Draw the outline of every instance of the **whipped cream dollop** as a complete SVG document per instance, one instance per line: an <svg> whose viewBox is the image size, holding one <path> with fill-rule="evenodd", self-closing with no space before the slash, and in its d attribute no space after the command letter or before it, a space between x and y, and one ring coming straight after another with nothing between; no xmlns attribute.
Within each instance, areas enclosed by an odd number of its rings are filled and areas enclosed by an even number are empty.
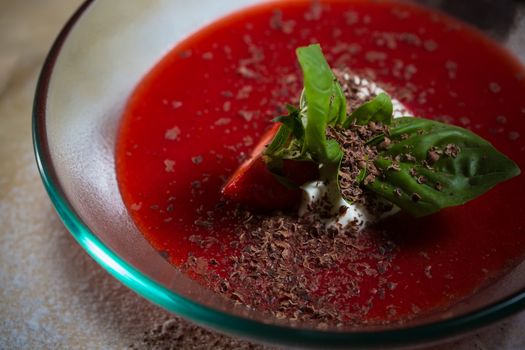
<svg viewBox="0 0 525 350"><path fill-rule="evenodd" d="M390 211L383 213L379 216L370 212L365 206L358 204L350 204L342 198L341 194L335 183L326 184L322 181L314 181L302 185L303 194L298 214L303 216L311 211L322 198L326 199L330 202L332 209L331 215L329 219L324 219L326 225L340 225L344 227L351 223L359 230L363 229L368 225L376 222L388 216L392 216L401 210L395 205ZM360 99L368 100L385 91L376 84L358 76L345 73L342 78L347 84L351 85ZM394 109L393 116L395 118L413 116L409 110L397 99L392 99Z"/></svg>

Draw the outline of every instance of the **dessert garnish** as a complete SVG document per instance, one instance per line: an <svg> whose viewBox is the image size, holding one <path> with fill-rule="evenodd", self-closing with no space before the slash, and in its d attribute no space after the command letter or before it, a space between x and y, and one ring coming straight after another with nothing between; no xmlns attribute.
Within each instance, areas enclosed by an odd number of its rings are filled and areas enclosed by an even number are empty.
<svg viewBox="0 0 525 350"><path fill-rule="evenodd" d="M254 152L252 159L256 159L260 166L263 162L284 191L296 190L308 180L321 180L328 188L328 192L342 196L350 204L374 201L389 202L416 217L426 216L448 207L461 205L485 193L497 184L520 174L520 170L514 162L497 150L487 141L467 129L427 119L412 117L393 118L393 105L389 94L381 93L347 114L347 101L342 88L326 60L319 44L298 48L296 52L304 77L304 88L298 105L287 105L288 114L274 119L280 126L274 127L270 133ZM242 175L235 174L222 191L227 197L235 199L234 187L250 174L245 168ZM271 200L278 210L280 203Z"/></svg>

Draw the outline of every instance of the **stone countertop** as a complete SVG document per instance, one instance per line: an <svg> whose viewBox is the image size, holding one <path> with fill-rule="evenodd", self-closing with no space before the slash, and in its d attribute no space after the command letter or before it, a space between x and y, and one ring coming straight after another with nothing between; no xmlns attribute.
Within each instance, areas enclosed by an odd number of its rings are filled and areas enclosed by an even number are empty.
<svg viewBox="0 0 525 350"><path fill-rule="evenodd" d="M80 3L80 0L2 0L0 8L0 165L0 349L55 349L59 348L84 349L158 349L171 348L204 349L215 348L232 349L260 347L209 332L177 318L133 293L110 276L85 253L61 224L44 190L35 165L31 141L31 109L36 80L46 54L62 25ZM455 349L525 349L525 337L523 333L525 313L456 342L432 348L432 350Z"/></svg>

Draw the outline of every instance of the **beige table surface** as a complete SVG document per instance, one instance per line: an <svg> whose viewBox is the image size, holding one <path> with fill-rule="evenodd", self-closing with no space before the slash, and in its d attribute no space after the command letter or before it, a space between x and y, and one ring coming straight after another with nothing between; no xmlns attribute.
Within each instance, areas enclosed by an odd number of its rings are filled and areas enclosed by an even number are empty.
<svg viewBox="0 0 525 350"><path fill-rule="evenodd" d="M87 256L61 224L46 195L40 180L33 157L30 128L31 107L37 75L52 41L65 21L79 4L80 0L0 0L0 349L120 349L125 348L154 349L218 349L259 348L252 345L211 333L180 320L136 295L111 277ZM455 343L432 348L433 350L452 349L525 349L525 313Z"/></svg>

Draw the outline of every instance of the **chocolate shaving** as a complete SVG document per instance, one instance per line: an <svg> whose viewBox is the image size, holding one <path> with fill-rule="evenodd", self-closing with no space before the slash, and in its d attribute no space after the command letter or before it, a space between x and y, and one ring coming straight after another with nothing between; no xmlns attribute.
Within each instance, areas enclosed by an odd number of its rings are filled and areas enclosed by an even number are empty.
<svg viewBox="0 0 525 350"><path fill-rule="evenodd" d="M215 226L233 225L234 239L222 244L219 238L209 242L199 237L192 237L190 242L206 252L207 257L218 250L225 252L208 259L191 254L181 268L231 301L268 314L277 319L305 322L319 328L334 326L390 322L384 319L371 320L367 316L374 308L381 307L394 316L398 313L394 306L388 308L377 300L388 300L397 284L388 280L398 266L391 266L399 248L383 232L373 229L360 230L360 224L357 219L343 227L336 219L346 213L349 207L332 208L332 204L326 196L309 205L307 212L301 217L277 213L266 215L253 213L227 203L214 211L212 217L207 217L204 208L194 222L200 233L206 229L211 238ZM380 150L389 148L393 143L385 126L377 122L371 122L367 125L350 125L347 129L329 128L326 137L337 140L344 152L339 175L340 186L343 197L353 203L363 205L370 213L379 214L392 210L392 204L380 201L363 187L361 183L368 184L383 176L385 171L399 171L401 162L405 160L416 163L416 159L408 148L406 153L393 159L387 170L378 169L375 164ZM347 70L335 72L342 85L345 96L349 99L348 112L374 97L375 93L371 91L367 98L355 92L363 88ZM240 65L238 72L246 78L256 78L258 74L250 60ZM281 14L277 11L271 21L273 29L286 31ZM256 112L241 110L239 114L247 122L251 121ZM368 144L369 140L380 135L385 136L379 145ZM236 97L243 98L251 92L251 88L243 88ZM404 193L417 202L422 198L419 194ZM404 195L400 188L396 188L393 193L398 196ZM196 182L191 185L196 190L201 188L200 182ZM417 177L416 169L410 169L411 176ZM420 175L418 182L422 183L427 180ZM345 272L336 273L337 278L333 278L334 271L341 270ZM243 140L248 145L254 140Z"/></svg>
<svg viewBox="0 0 525 350"><path fill-rule="evenodd" d="M420 201L422 199L421 195L420 195L417 193L413 193L411 197L411 200L416 203Z"/></svg>
<svg viewBox="0 0 525 350"><path fill-rule="evenodd" d="M345 227L338 225L326 225L320 216L324 209L321 205L310 210L303 218L278 214L266 216L239 210L233 213L242 223L235 229L239 238L240 253L230 258L232 272L227 279L218 277L217 281L211 282L215 291L224 295L233 301L271 314L278 319L299 320L316 324L335 325L347 322L360 323L373 306L368 304L358 305L354 308L349 308L341 303L339 296L356 297L360 294L360 285L363 279L376 281L376 288L383 297L387 297L389 289L380 286L387 285L387 280L379 278L380 274L385 275L391 268L390 262L397 253L397 247L379 233L359 232L354 222ZM337 280L322 280L322 276L342 264L347 264L354 271L344 275L345 281ZM186 265L186 268L194 272L206 265L198 260ZM380 272L364 261L374 262Z"/></svg>
<svg viewBox="0 0 525 350"><path fill-rule="evenodd" d="M443 152L446 156L454 158L457 157L460 151L460 149L457 145L451 144L447 144L444 149Z"/></svg>
<svg viewBox="0 0 525 350"><path fill-rule="evenodd" d="M432 149L428 151L427 155L427 159L429 163L429 164L433 164L437 162L440 158L440 154L435 150Z"/></svg>

